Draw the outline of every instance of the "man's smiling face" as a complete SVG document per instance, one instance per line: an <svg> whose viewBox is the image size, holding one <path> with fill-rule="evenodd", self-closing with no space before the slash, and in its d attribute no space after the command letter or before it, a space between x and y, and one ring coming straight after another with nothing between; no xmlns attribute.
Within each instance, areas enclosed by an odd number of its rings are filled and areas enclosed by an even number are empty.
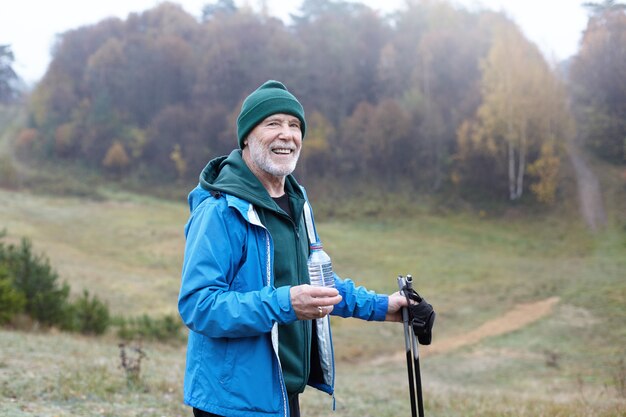
<svg viewBox="0 0 626 417"><path fill-rule="evenodd" d="M245 141L252 163L251 170L257 174L259 169L264 176L269 174L274 177L283 178L293 172L297 164L302 144L302 135L300 121L297 117L291 115L279 113L267 117L252 130Z"/></svg>

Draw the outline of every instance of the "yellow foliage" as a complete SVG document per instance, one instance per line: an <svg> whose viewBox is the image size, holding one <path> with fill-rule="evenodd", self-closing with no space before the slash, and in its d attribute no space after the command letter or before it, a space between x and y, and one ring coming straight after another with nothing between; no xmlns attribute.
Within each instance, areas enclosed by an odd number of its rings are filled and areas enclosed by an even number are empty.
<svg viewBox="0 0 626 417"><path fill-rule="evenodd" d="M537 47L527 41L517 26L508 23L496 25L494 40L487 56L482 63L482 76L481 87L483 100L474 118L463 123L457 131L459 150L457 155L463 182L469 176L481 175L485 173L475 169L482 160L494 161L493 183L509 184L509 199L521 199L526 169L529 174L536 176L539 180L530 187L541 202L550 203L554 200L558 180L559 156L554 152L553 143L574 136L573 120L567 108L567 97L563 86L541 55ZM541 157L530 166L530 158L538 152Z"/></svg>
<svg viewBox="0 0 626 417"><path fill-rule="evenodd" d="M315 111L308 119L308 123L309 129L307 130L306 141L306 151L307 155L317 154L326 152L329 148L329 139L335 135L335 130L328 120L319 112Z"/></svg>
<svg viewBox="0 0 626 417"><path fill-rule="evenodd" d="M131 151L131 154L134 159L140 159L143 155L144 149L148 142L147 135L145 131L137 127L133 127L128 130L126 135L128 138L129 147Z"/></svg>
<svg viewBox="0 0 626 417"><path fill-rule="evenodd" d="M560 165L560 159L555 153L553 145L547 143L542 145L540 157L532 164L527 168L530 175L537 178L537 181L530 185L530 189L540 202L546 204L550 204L554 203L556 190L558 183L558 176Z"/></svg>
<svg viewBox="0 0 626 417"><path fill-rule="evenodd" d="M130 160L124 147L119 141L115 141L108 150L102 162L103 166L111 170L120 172L124 169L130 164Z"/></svg>
<svg viewBox="0 0 626 417"><path fill-rule="evenodd" d="M34 121L35 125L39 127L44 126L47 120L49 111L50 89L46 84L42 83L33 91L29 104L29 108Z"/></svg>
<svg viewBox="0 0 626 417"><path fill-rule="evenodd" d="M187 164L182 154L181 150L180 145L176 144L173 150L170 154L170 159L174 162L177 173L179 179L182 179L187 171Z"/></svg>

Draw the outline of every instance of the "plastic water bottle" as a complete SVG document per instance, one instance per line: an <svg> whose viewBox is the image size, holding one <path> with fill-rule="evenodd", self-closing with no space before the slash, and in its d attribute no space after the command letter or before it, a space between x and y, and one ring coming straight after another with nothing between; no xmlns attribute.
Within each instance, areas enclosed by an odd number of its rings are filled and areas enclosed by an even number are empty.
<svg viewBox="0 0 626 417"><path fill-rule="evenodd" d="M335 287L331 259L327 253L323 250L323 246L321 242L315 242L310 245L310 254L307 263L311 286Z"/></svg>

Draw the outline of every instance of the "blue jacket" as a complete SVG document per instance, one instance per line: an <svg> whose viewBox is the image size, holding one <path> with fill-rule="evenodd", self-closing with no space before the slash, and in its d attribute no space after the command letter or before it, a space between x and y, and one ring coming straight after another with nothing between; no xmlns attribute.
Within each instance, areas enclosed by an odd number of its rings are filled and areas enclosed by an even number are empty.
<svg viewBox="0 0 626 417"><path fill-rule="evenodd" d="M252 204L240 198L227 194L215 196L199 186L190 193L189 200L191 215L185 228L186 242L178 307L181 317L190 330L189 334L184 387L184 400L186 404L213 413L230 417L280 416L289 417L288 401L278 357L278 336L277 325L291 323L297 319L290 300L289 287L275 288L273 274L273 241L267 229L262 225ZM334 307L332 315L382 321L385 317L388 304L387 296L376 294L361 287L356 287L352 281L335 276L336 286L344 300ZM334 364L328 319L317 321L321 366L325 373L324 382L314 386L332 395L334 389Z"/></svg>

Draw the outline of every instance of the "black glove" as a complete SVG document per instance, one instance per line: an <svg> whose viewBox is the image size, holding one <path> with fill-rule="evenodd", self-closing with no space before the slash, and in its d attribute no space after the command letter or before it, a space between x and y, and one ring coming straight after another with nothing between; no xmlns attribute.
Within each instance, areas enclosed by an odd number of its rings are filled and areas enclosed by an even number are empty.
<svg viewBox="0 0 626 417"><path fill-rule="evenodd" d="M432 306L414 290L405 287L402 291L405 295L409 304L408 313L409 311L409 322L411 325L415 334L418 338L419 343L423 345L429 345L432 340L432 330L436 315ZM416 304L411 303L412 299Z"/></svg>
<svg viewBox="0 0 626 417"><path fill-rule="evenodd" d="M419 343L423 345L429 345L432 340L432 330L436 314L431 304L429 304L426 300L422 298L421 301L416 304L410 306L409 311L409 319L415 334L418 338Z"/></svg>

